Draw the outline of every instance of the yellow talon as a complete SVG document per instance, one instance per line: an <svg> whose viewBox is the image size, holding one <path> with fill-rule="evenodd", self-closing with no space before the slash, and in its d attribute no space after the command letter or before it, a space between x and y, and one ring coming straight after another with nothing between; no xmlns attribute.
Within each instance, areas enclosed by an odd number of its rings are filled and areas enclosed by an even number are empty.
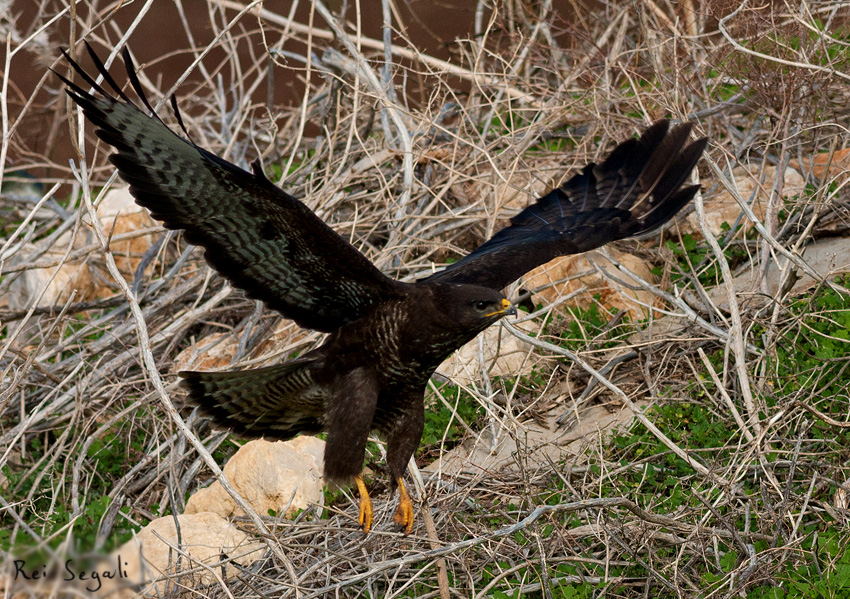
<svg viewBox="0 0 850 599"><path fill-rule="evenodd" d="M414 519L414 514L412 502L406 490L402 478L397 479L400 499L398 507L394 515L394 521L401 526L404 526L404 535L407 536L412 532Z"/></svg>
<svg viewBox="0 0 850 599"><path fill-rule="evenodd" d="M361 527L364 534L368 534L372 526L373 520L373 514L372 503L365 484L361 476L359 474L355 479L360 498L358 523Z"/></svg>

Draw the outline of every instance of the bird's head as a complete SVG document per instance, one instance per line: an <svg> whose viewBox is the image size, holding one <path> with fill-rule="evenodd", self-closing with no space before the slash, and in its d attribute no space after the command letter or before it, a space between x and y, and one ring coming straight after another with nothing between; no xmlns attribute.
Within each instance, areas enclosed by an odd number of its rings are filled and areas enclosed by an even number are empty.
<svg viewBox="0 0 850 599"><path fill-rule="evenodd" d="M516 314L516 308L498 291L488 288L474 285L450 283L427 283L414 286L414 303L408 303L408 316L404 320L403 329L400 333L399 351L419 363L427 375L453 352L475 337L482 331L506 315Z"/></svg>
<svg viewBox="0 0 850 599"><path fill-rule="evenodd" d="M457 284L440 285L436 292L438 300L446 316L457 326L472 333L476 333L505 316L516 314L516 308L499 292L489 288L473 285Z"/></svg>

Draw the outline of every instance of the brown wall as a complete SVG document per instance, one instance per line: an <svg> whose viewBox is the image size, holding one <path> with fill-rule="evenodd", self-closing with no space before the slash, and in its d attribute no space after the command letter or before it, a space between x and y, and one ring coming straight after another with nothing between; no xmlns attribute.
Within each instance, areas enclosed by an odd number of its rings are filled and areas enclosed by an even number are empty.
<svg viewBox="0 0 850 599"><path fill-rule="evenodd" d="M64 178L68 174L64 166L73 155L63 103L56 103L59 84L56 78L46 74L49 66L65 70L65 66L55 62L60 47L68 47L72 38L71 17L67 13L48 27L37 43L30 43L14 56L10 65L8 97L11 121L18 124L6 168L21 166L40 177ZM215 12L216 3L199 0L182 0L191 41L174 0L156 0L127 41L149 78L162 81L162 89L167 89L191 63L194 57L188 49L207 47L225 22L236 16L236 11ZM475 0L395 0L404 32L412 46L433 57L459 62L455 39L473 37ZM73 35L77 41L85 31L91 32L86 36L103 55L119 42L121 35L137 17L144 3L139 1L115 9L119 3L94 1L80 4ZM16 35L25 37L68 5L67 0L14 0L13 7ZM290 60L291 68L275 68L272 100L278 106L298 104L303 96L303 64ZM236 51L241 64L254 64L250 56L263 55L262 37L257 18L246 14L232 31L239 41ZM377 0L360 1L362 29L365 36L381 40L381 3ZM219 72L227 85L232 76L232 49L218 47L203 60L208 69ZM575 2L570 0L557 0L555 6L554 31L565 31ZM414 76L406 79L408 101L415 104L428 96ZM283 15L288 14L292 3L284 0L272 0L264 3L264 9ZM302 0L295 14L297 22L309 23L310 2ZM306 46L297 38L283 45L286 50L304 55ZM265 22L266 38L272 42L279 40L279 28ZM353 24L357 15L355 0L347 3L346 19ZM258 102L268 98L268 86L261 85L255 94ZM193 74L177 95L191 91L192 80L199 81ZM60 168L43 169L43 155ZM328 5L336 13L342 8L344 2L334 1ZM326 30L326 24L317 13L314 18L315 25ZM35 100L18 122L17 118L35 93ZM332 42L320 40L315 44L319 52ZM408 44L396 33L394 43ZM87 57L81 55L83 65L89 65ZM5 48L0 51L0 59L5 57Z"/></svg>

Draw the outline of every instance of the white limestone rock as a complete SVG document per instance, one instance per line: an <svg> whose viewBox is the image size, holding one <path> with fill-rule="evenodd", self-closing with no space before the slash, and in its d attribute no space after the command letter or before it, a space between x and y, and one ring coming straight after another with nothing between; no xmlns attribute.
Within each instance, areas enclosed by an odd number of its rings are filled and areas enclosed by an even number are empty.
<svg viewBox="0 0 850 599"><path fill-rule="evenodd" d="M224 474L239 494L261 515L269 515L269 510L289 516L314 504L322 504L324 498L322 473L325 442L310 436L300 436L285 442L270 442L262 439L250 441L240 448L223 468ZM225 518L240 516L244 513L216 480L212 485L198 491L190 497L186 505L185 513L213 512Z"/></svg>

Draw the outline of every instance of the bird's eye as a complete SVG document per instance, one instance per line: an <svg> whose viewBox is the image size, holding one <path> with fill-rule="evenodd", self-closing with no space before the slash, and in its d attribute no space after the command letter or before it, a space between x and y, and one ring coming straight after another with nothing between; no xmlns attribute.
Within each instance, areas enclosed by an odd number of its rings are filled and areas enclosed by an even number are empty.
<svg viewBox="0 0 850 599"><path fill-rule="evenodd" d="M489 302L485 301L479 301L475 303L475 309L479 311L483 311L488 308L489 304Z"/></svg>

